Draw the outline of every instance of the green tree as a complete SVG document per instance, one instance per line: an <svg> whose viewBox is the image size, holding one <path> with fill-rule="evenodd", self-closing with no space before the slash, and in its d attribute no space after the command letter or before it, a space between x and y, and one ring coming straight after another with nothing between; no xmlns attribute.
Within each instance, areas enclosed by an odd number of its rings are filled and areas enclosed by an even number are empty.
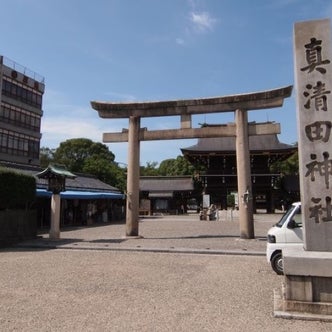
<svg viewBox="0 0 332 332"><path fill-rule="evenodd" d="M77 138L73 139L70 139L60 143L60 146L55 150L54 157L54 161L61 164L65 165L70 171L75 172L83 172L85 164L89 159L94 158L99 159L103 159L108 162L114 162L115 155L110 151L106 145L98 142L96 143L89 139L83 138Z"/></svg>
<svg viewBox="0 0 332 332"><path fill-rule="evenodd" d="M188 160L182 156L178 155L176 159L167 159L161 162L159 168L159 174L165 176L187 175L194 175L195 171L195 167L191 164L190 164Z"/></svg>
<svg viewBox="0 0 332 332"><path fill-rule="evenodd" d="M52 161L53 163L54 157L55 149L51 149L47 147L41 147L40 150L40 164L42 168L46 168Z"/></svg>
<svg viewBox="0 0 332 332"><path fill-rule="evenodd" d="M228 194L227 197L227 207L230 207L234 209L235 205L235 195L233 194Z"/></svg>
<svg viewBox="0 0 332 332"><path fill-rule="evenodd" d="M185 157L179 155L176 159L168 159L161 162L159 168L159 174L165 176L175 176L188 175L192 176L194 185L194 189L191 196L196 199L197 204L199 205L201 204L203 185L200 178L199 173L205 169L200 166L195 166L190 163Z"/></svg>
<svg viewBox="0 0 332 332"><path fill-rule="evenodd" d="M298 181L299 167L298 154L298 150L289 157L283 161L274 163L271 167L271 171L274 173L279 173L280 177L276 183L275 182L275 187L279 189L281 194L280 200L282 200L284 205L286 206L292 202L300 200L300 195L299 191L293 190L295 191L290 191L287 183L295 183Z"/></svg>
<svg viewBox="0 0 332 332"><path fill-rule="evenodd" d="M34 177L30 175L23 174L1 167L0 168L0 210L5 209L16 209L23 208L27 209L29 205L34 201L36 193L36 181Z"/></svg>
<svg viewBox="0 0 332 332"><path fill-rule="evenodd" d="M172 174L174 173L174 169L175 159L166 159L161 162L159 166L159 174L163 176L173 175Z"/></svg>
<svg viewBox="0 0 332 332"><path fill-rule="evenodd" d="M102 181L116 187L121 190L124 190L126 185L126 179L125 170L119 167L117 163L114 161L115 157L105 144L94 142L92 140L84 138L77 138L73 139L70 139L60 143L60 146L55 151L53 155L53 161L57 163L65 165L67 169L74 173L88 173L94 175Z"/></svg>
<svg viewBox="0 0 332 332"><path fill-rule="evenodd" d="M281 173L285 175L297 175L299 172L299 168L298 151L296 151L289 157L286 160L282 161L278 161L271 165L271 171L275 173Z"/></svg>
<svg viewBox="0 0 332 332"><path fill-rule="evenodd" d="M110 162L102 158L90 157L85 160L84 165L82 171L84 173L92 174L102 181L116 187L122 191L125 191L126 187L126 170L121 168L114 162Z"/></svg>
<svg viewBox="0 0 332 332"><path fill-rule="evenodd" d="M140 169L140 175L143 176L155 176L159 175L158 162L148 162L147 161L146 166L141 166Z"/></svg>

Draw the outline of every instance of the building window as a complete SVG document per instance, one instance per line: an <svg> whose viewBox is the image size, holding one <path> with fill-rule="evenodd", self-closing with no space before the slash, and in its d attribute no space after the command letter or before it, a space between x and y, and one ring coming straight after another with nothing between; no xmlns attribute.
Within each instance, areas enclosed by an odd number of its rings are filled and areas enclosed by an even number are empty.
<svg viewBox="0 0 332 332"><path fill-rule="evenodd" d="M39 159L39 139L26 135L18 133L3 129L0 129L0 152L12 155L20 156L24 156L35 159Z"/></svg>
<svg viewBox="0 0 332 332"><path fill-rule="evenodd" d="M40 132L41 116L15 106L8 104L2 103L0 110L0 121L3 122L12 124L18 127L26 128L32 130L36 132Z"/></svg>
<svg viewBox="0 0 332 332"><path fill-rule="evenodd" d="M21 101L38 108L41 109L42 103L42 93L22 84L23 83L17 82L7 77L4 77L2 90L3 94L9 97L14 98Z"/></svg>

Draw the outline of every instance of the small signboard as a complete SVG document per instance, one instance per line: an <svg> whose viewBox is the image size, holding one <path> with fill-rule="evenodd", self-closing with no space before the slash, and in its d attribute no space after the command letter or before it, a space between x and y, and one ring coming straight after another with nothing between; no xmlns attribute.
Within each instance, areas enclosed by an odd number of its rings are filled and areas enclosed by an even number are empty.
<svg viewBox="0 0 332 332"><path fill-rule="evenodd" d="M210 204L210 195L206 194L204 194L203 197L203 208L209 208Z"/></svg>

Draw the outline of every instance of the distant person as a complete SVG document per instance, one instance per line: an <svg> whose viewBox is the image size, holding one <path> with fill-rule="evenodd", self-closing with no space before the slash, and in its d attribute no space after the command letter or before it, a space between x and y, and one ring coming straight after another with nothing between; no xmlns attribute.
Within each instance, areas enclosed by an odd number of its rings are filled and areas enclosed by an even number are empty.
<svg viewBox="0 0 332 332"><path fill-rule="evenodd" d="M209 221L210 220L216 220L217 218L217 209L215 205L213 204L211 204L208 210Z"/></svg>

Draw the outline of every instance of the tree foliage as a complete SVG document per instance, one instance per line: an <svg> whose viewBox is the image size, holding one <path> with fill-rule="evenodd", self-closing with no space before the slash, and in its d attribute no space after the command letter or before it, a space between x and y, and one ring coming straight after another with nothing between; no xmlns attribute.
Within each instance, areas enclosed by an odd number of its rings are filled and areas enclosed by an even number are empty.
<svg viewBox="0 0 332 332"><path fill-rule="evenodd" d="M126 179L125 170L119 167L114 160L115 158L114 154L110 151L106 145L98 142L93 142L92 140L84 138L76 138L61 142L58 148L53 150L48 148L42 148L40 156L42 167L47 167L50 162L53 162L64 165L67 169L74 173L87 173L95 176L102 181L111 185L123 191L126 186Z"/></svg>
<svg viewBox="0 0 332 332"><path fill-rule="evenodd" d="M110 151L106 145L98 142L93 142L92 140L84 138L76 138L74 139L70 139L60 143L60 146L55 150L54 155L54 161L61 164L65 165L70 171L75 172L84 172L85 165L90 163L94 160L103 160L110 163L114 162L115 155Z"/></svg>
<svg viewBox="0 0 332 332"><path fill-rule="evenodd" d="M188 175L194 175L195 171L195 169L193 165L189 163L189 161L182 156L178 155L176 159L167 159L161 162L159 168L159 175L165 176Z"/></svg>
<svg viewBox="0 0 332 332"><path fill-rule="evenodd" d="M32 202L35 198L36 192L36 182L34 177L29 175L17 173L17 172L3 168L0 168L0 210L3 209L27 208L28 204Z"/></svg>
<svg viewBox="0 0 332 332"><path fill-rule="evenodd" d="M55 149L51 149L47 147L41 147L40 150L40 164L42 168L46 168L54 159L54 157Z"/></svg>
<svg viewBox="0 0 332 332"><path fill-rule="evenodd" d="M158 168L158 162L147 162L145 166L141 166L140 171L140 176L171 176L192 175L196 172L194 166L189 163L184 157L179 155L177 158L167 159L162 161Z"/></svg>
<svg viewBox="0 0 332 332"><path fill-rule="evenodd" d="M158 162L148 162L147 161L146 166L141 166L140 169L140 175L143 176L155 176L159 175L159 171L157 165L158 167Z"/></svg>
<svg viewBox="0 0 332 332"><path fill-rule="evenodd" d="M126 190L126 175L125 170L121 168L114 162L110 162L102 158L87 158L84 164L82 171L84 173L92 174L102 181L116 187L122 191Z"/></svg>
<svg viewBox="0 0 332 332"><path fill-rule="evenodd" d="M272 165L271 166L271 171L275 173L281 173L285 175L297 175L299 172L299 168L298 151L295 151L290 157L285 160L280 162L281 161L276 162Z"/></svg>

